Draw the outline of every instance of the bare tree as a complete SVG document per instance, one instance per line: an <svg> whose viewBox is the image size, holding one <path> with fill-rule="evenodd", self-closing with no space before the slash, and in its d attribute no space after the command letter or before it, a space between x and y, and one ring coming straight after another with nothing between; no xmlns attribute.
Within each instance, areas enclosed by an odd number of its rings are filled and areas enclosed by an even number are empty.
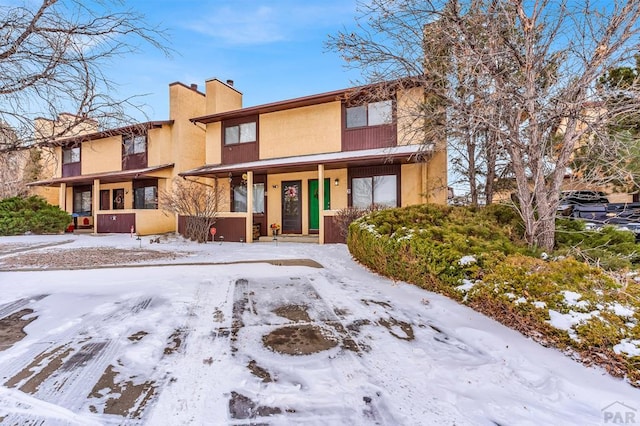
<svg viewBox="0 0 640 426"><path fill-rule="evenodd" d="M162 191L159 197L161 209L185 217L184 237L206 244L209 237L211 227L215 224L226 194L226 188L219 184L216 178L211 185L204 182L187 180L180 178L174 178L172 191Z"/></svg>
<svg viewBox="0 0 640 426"><path fill-rule="evenodd" d="M143 16L124 7L124 1L108 0L89 2L78 0L43 0L32 2L13 2L0 6L0 133L11 132L18 136L13 140L3 139L0 143L0 151L9 151L43 142L33 125L37 117L56 118L65 111L72 120L63 120L64 124L47 130L46 138L71 136L89 120L103 128L118 127L131 122L126 112L138 107L134 98L118 99L114 96L115 84L102 70L114 59L138 51L143 43L168 52L163 46L164 36L160 29L148 26Z"/></svg>
<svg viewBox="0 0 640 426"><path fill-rule="evenodd" d="M526 238L530 245L550 250L554 246L555 219L560 190L577 147L591 138L604 147L613 142L607 126L618 117L638 109L640 99L635 86L628 89L634 93L623 103L603 105L597 86L598 80L608 69L631 61L638 50L640 3L636 0L612 0L605 5L600 2L557 0L461 0L439 1L401 0L397 1L374 0L360 6L364 20L359 21L359 31L339 34L328 43L340 51L351 65L359 66L373 79L396 77L403 73L423 79L424 88L437 90L447 107L456 104L455 67L443 67L446 73L433 81L433 69L422 70L419 65L423 63L415 46L423 46L423 29L437 22L430 36L449 48L440 60L467 64L463 69L473 75L477 85L465 85L464 89L473 97L473 122L481 124L507 154L516 189L517 207L525 223ZM468 134L456 121L447 121L447 130Z"/></svg>
<svg viewBox="0 0 640 426"><path fill-rule="evenodd" d="M636 97L640 86L640 54L635 54L635 65L630 64L609 69L599 80L598 90L603 102L593 107L613 111L620 109L627 110L628 114L618 114L608 123L607 127L591 134L581 143L574 156L570 165L574 175L593 183L595 187L611 188L620 191L637 193L640 186L640 133L640 110L634 108L637 103ZM630 108L624 104L631 103Z"/></svg>

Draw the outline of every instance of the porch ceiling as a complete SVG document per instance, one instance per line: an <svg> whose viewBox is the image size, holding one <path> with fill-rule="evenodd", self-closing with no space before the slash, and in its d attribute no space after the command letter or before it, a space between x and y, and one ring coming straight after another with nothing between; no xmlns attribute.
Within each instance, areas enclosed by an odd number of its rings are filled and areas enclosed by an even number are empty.
<svg viewBox="0 0 640 426"><path fill-rule="evenodd" d="M392 147L373 149L298 156L262 160L228 165L219 164L215 165L208 165L178 174L184 177L191 176L224 177L232 174L250 171L271 174L316 170L319 164L325 165L325 169L335 169L358 166L365 166L416 162L421 157L430 155L433 151L433 145L404 145Z"/></svg>
<svg viewBox="0 0 640 426"><path fill-rule="evenodd" d="M28 186L60 186L61 184L82 185L86 185L93 184L94 179L99 179L101 183L115 183L128 181L134 179L145 177L154 177L152 173L162 170L174 167L174 163L171 163L162 165L140 169L111 172L88 174L83 175L58 178L33 182L29 183Z"/></svg>

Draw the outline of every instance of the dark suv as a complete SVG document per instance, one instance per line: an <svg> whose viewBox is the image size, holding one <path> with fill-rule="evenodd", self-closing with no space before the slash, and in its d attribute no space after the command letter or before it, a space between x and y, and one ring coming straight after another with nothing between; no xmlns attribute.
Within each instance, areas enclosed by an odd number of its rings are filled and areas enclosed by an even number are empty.
<svg viewBox="0 0 640 426"><path fill-rule="evenodd" d="M602 219L605 217L609 201L604 192L588 190L577 190L573 191L563 191L560 196L560 201L557 210L560 215L565 216L573 216L581 211L588 211L590 218L594 218L594 215L601 211L603 216ZM579 206L577 209L574 207Z"/></svg>

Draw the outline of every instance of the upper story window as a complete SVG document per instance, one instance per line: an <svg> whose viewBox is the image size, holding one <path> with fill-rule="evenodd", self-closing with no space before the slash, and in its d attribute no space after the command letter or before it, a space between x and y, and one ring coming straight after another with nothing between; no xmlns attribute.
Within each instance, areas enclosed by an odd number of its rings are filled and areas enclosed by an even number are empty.
<svg viewBox="0 0 640 426"><path fill-rule="evenodd" d="M147 167L148 159L147 150L148 152L147 139L147 134L131 134L129 135L123 135L122 144L122 170L132 170Z"/></svg>
<svg viewBox="0 0 640 426"><path fill-rule="evenodd" d="M357 106L346 108L346 128L352 128L392 124L393 100L385 100L383 101L375 102Z"/></svg>
<svg viewBox="0 0 640 426"><path fill-rule="evenodd" d="M62 155L62 160L63 164L77 163L80 162L80 147L75 147L71 148L63 148Z"/></svg>
<svg viewBox="0 0 640 426"><path fill-rule="evenodd" d="M257 138L257 134L256 129L257 129L256 122L252 121L253 122L242 123L225 127L224 136L224 145L231 145L235 144L244 143L256 142Z"/></svg>
<svg viewBox="0 0 640 426"><path fill-rule="evenodd" d="M127 155L140 154L145 153L147 148L147 140L146 135L132 135L123 137L123 155Z"/></svg>

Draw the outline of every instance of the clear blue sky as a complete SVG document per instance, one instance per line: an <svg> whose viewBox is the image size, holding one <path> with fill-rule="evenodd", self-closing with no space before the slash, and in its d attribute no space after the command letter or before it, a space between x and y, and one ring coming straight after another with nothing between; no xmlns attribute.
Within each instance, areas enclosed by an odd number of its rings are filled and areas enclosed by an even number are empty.
<svg viewBox="0 0 640 426"><path fill-rule="evenodd" d="M120 85L120 95L149 94L141 100L149 105L146 109L150 121L168 119L168 84L178 81L187 84L195 83L204 91L204 81L215 77L222 81L233 80L236 88L243 93L243 102L245 107L345 88L361 81L358 71L345 69L343 61L336 52L328 51L324 45L329 35L353 26L356 13L356 0L143 0L127 2L128 6L145 15L150 25L157 24L167 29L169 47L175 51L169 59L148 45L141 45L142 52L124 58L105 72Z"/></svg>

